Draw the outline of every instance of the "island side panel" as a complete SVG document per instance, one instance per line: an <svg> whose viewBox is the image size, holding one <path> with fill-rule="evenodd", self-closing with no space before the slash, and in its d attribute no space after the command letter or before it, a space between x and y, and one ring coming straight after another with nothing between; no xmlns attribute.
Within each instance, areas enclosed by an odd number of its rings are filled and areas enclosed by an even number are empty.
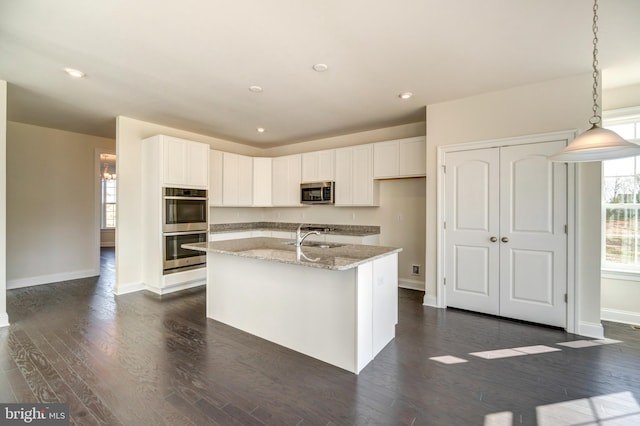
<svg viewBox="0 0 640 426"><path fill-rule="evenodd" d="M358 372L356 368L356 268L345 271L334 271L209 252L207 256L207 317L353 372Z"/></svg>
<svg viewBox="0 0 640 426"><path fill-rule="evenodd" d="M368 262L357 267L357 325L356 329L357 337L357 356L355 373L359 373L374 357L373 348L373 340L374 334L373 325L374 323L373 318L374 314L373 309L373 262Z"/></svg>
<svg viewBox="0 0 640 426"><path fill-rule="evenodd" d="M398 256L395 252L394 254L377 259L373 263L373 296L372 300L373 308L373 349L372 358L376 356L395 336L395 327L398 321Z"/></svg>

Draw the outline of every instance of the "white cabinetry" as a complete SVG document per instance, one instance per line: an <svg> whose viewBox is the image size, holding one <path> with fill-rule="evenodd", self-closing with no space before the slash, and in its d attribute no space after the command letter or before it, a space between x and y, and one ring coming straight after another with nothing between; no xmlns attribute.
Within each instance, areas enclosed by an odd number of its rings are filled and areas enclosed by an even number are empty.
<svg viewBox="0 0 640 426"><path fill-rule="evenodd" d="M247 156L224 152L223 155L223 206L251 206L253 203L253 193L252 189L253 183L253 158Z"/></svg>
<svg viewBox="0 0 640 426"><path fill-rule="evenodd" d="M209 145L161 135L143 140L142 171L142 195L143 216L142 231L143 235L141 258L143 283L146 289L159 294L163 294L205 284L206 268L195 269L163 275L163 238L162 215L163 208L162 187L181 187L207 189L210 181L209 168L210 153Z"/></svg>
<svg viewBox="0 0 640 426"><path fill-rule="evenodd" d="M210 158L209 162L210 168L210 178L208 198L209 198L209 206L221 206L223 203L223 151L210 150L209 154Z"/></svg>
<svg viewBox="0 0 640 426"><path fill-rule="evenodd" d="M336 149L336 167L335 171L336 193L336 206L374 206L378 204L378 183L373 180L373 144L365 144L351 147Z"/></svg>
<svg viewBox="0 0 640 426"><path fill-rule="evenodd" d="M374 178L422 177L426 175L426 138L422 136L409 138L375 143L373 160L374 168Z"/></svg>
<svg viewBox="0 0 640 426"><path fill-rule="evenodd" d="M300 206L301 161L301 156L299 154L273 158L272 183L272 206Z"/></svg>
<svg viewBox="0 0 640 426"><path fill-rule="evenodd" d="M335 150L325 150L302 154L302 182L315 182L334 181L335 177L334 169L335 161Z"/></svg>
<svg viewBox="0 0 640 426"><path fill-rule="evenodd" d="M253 206L259 207L272 206L272 158L263 158L257 157L253 159Z"/></svg>
<svg viewBox="0 0 640 426"><path fill-rule="evenodd" d="M207 189L209 184L209 146L205 144L163 135L158 135L144 140L144 145L145 155L152 155L157 158L161 165L161 185L169 187L187 187ZM151 151L156 151L153 155Z"/></svg>

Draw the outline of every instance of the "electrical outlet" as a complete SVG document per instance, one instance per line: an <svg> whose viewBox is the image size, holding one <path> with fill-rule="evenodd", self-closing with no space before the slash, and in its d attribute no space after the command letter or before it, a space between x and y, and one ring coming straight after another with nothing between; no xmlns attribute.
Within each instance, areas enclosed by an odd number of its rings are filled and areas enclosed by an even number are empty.
<svg viewBox="0 0 640 426"><path fill-rule="evenodd" d="M414 264L412 264L412 275L420 275L420 265Z"/></svg>

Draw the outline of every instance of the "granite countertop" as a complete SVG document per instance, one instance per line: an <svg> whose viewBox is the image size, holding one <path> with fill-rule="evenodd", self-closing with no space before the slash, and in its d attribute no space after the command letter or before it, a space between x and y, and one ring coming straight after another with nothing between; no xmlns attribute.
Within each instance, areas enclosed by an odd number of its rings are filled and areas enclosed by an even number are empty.
<svg viewBox="0 0 640 426"><path fill-rule="evenodd" d="M244 223L211 224L209 229L210 233L220 233L258 230L275 231L295 232L300 223L274 222L246 222ZM304 227L316 229L321 231L326 234L339 235L361 236L380 235L380 226L358 225L315 224L305 223Z"/></svg>
<svg viewBox="0 0 640 426"><path fill-rule="evenodd" d="M270 261L331 270L348 270L381 257L400 252L402 248L387 247L366 245L344 244L327 243L330 247L326 248L318 247L318 243L306 242L299 250L286 239L262 237L239 239L203 243L183 244L183 248L212 253L217 253Z"/></svg>

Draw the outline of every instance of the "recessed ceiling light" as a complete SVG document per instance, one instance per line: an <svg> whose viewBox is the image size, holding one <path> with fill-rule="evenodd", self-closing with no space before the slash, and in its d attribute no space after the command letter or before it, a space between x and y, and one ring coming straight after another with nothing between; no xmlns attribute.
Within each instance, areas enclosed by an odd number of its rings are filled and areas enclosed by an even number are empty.
<svg viewBox="0 0 640 426"><path fill-rule="evenodd" d="M256 130L258 131L256 132L263 133L265 132L265 128L261 127L258 127Z"/></svg>
<svg viewBox="0 0 640 426"><path fill-rule="evenodd" d="M409 99L413 96L413 93L409 92L404 92L398 95L399 97L400 98L404 100Z"/></svg>
<svg viewBox="0 0 640 426"><path fill-rule="evenodd" d="M318 63L314 65L313 64L313 69L318 72L323 72L327 70L328 70L328 65L327 65L323 63Z"/></svg>
<svg viewBox="0 0 640 426"><path fill-rule="evenodd" d="M253 86L249 86L249 91L253 92L254 93L259 93L263 92L263 88L261 86L255 85L251 85Z"/></svg>
<svg viewBox="0 0 640 426"><path fill-rule="evenodd" d="M82 78L86 76L87 75L83 72L79 70L71 68L64 68L64 71L70 76L74 78Z"/></svg>

